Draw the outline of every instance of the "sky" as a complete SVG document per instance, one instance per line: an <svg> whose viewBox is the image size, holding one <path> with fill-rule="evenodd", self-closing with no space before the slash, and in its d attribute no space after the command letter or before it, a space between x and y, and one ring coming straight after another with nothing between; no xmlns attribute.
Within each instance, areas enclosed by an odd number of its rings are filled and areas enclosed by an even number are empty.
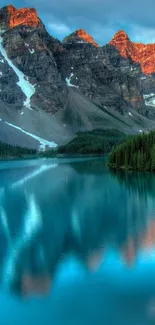
<svg viewBox="0 0 155 325"><path fill-rule="evenodd" d="M61 40L68 35L77 29L81 28L91 35L99 45L103 45L110 41L110 40L118 30L123 29L129 36L131 40L135 42L150 43L155 42L155 0L87 0L14 0L0 0L0 7L10 4L17 8L26 7L35 7L38 13L38 15L42 20L51 35Z"/></svg>

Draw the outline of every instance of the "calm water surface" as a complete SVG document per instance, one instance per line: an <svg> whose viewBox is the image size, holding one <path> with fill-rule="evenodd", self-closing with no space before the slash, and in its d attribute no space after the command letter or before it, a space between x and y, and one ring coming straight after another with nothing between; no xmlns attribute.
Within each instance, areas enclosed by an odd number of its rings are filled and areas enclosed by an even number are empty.
<svg viewBox="0 0 155 325"><path fill-rule="evenodd" d="M60 159L25 161L4 162L0 163L0 295L0 325L7 325L50 325L118 325L144 325L155 324L155 175L148 173L144 174L129 172L111 172L105 166L105 160L101 158L87 158L83 159Z"/></svg>

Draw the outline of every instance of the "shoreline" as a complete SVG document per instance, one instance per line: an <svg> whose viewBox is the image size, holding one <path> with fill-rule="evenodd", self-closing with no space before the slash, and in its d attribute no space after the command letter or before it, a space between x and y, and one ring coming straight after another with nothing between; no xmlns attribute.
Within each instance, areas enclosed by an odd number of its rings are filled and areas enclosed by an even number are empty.
<svg viewBox="0 0 155 325"><path fill-rule="evenodd" d="M62 158L60 159L65 158L85 158L90 157L90 158L92 157L96 158L98 157L102 158L104 157L105 159L106 154L99 155L93 154L84 155L80 154L82 155L70 154L66 155L62 154L57 154L59 155L54 155L50 157L38 156L34 155L30 156L16 157L0 157L0 162L6 161L10 162L8 161L23 160L28 160L47 159L58 158L56 159Z"/></svg>
<svg viewBox="0 0 155 325"><path fill-rule="evenodd" d="M107 163L107 167L110 169L120 171L136 172L145 173L155 173L155 172L150 170L146 170L134 169L130 167L131 168L126 168L125 166L115 167L117 166L109 165Z"/></svg>

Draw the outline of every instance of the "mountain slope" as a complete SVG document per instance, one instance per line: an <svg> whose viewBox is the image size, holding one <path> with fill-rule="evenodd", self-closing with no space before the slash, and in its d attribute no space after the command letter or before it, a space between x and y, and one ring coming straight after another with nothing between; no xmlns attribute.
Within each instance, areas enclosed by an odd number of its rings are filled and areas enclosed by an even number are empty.
<svg viewBox="0 0 155 325"><path fill-rule="evenodd" d="M139 61L134 61L134 58L128 55L124 56L124 46L131 47L128 39L117 46L118 34L108 46L100 47L82 28L67 36L62 43L49 35L34 9L23 8L19 10L10 5L0 9L0 123L1 129L0 140L13 144L24 146L45 148L62 144L70 140L77 131L87 131L98 128L102 129L114 128L127 133L135 133L155 128L154 100L155 84L152 75L148 74L144 77Z"/></svg>

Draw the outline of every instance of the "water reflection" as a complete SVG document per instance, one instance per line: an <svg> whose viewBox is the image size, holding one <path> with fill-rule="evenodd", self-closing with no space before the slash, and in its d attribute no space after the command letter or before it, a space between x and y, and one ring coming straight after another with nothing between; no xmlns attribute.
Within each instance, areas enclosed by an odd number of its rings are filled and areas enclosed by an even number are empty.
<svg viewBox="0 0 155 325"><path fill-rule="evenodd" d="M155 204L154 199L155 177L150 174L142 174L119 172L108 172L102 159L76 161L46 161L20 168L16 166L9 169L1 169L0 174L1 183L0 196L1 201L0 214L0 265L1 281L3 286L20 296L47 294L57 274L57 270L62 262L73 257L82 267L85 272L94 272L103 268L107 261L107 256L111 256L110 249L117 254L117 259L112 258L111 266L114 270L118 261L127 268L135 268L138 259L142 260L146 255L146 264L153 259L155 243ZM63 266L67 273L67 264Z"/></svg>
<svg viewBox="0 0 155 325"><path fill-rule="evenodd" d="M129 191L133 192L139 196L141 198L149 199L148 198L148 197L155 198L155 174L154 174L147 172L141 173L130 171L127 172L123 170L116 170L110 169L110 172L113 177L122 185L125 185Z"/></svg>

